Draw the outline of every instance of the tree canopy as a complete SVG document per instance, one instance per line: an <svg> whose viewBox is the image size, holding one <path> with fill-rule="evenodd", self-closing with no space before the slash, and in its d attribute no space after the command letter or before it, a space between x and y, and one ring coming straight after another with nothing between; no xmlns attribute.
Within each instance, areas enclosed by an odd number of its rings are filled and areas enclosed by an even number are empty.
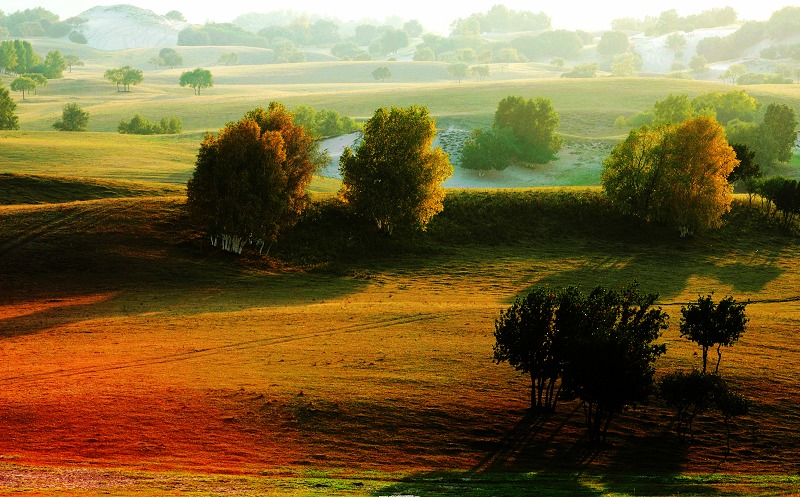
<svg viewBox="0 0 800 497"><path fill-rule="evenodd" d="M710 117L696 117L675 125L666 125L656 128L645 127L631 131L625 141L616 146L603 164L602 183L607 195L622 211L649 221L654 221L677 227L685 234L719 225L722 216L730 207L732 189L727 180L737 163L736 154L727 141L722 126Z"/></svg>
<svg viewBox="0 0 800 497"><path fill-rule="evenodd" d="M86 131L89 119L89 113L85 111L76 103L69 103L64 105L61 119L53 124L53 128L54 128L60 131Z"/></svg>
<svg viewBox="0 0 800 497"><path fill-rule="evenodd" d="M191 71L187 71L182 73L179 79L179 85L182 87L188 86L193 88L195 92L195 95L199 95L201 89L208 88L213 86L213 76L209 70L197 68Z"/></svg>
<svg viewBox="0 0 800 497"><path fill-rule="evenodd" d="M435 123L425 107L413 106L406 108L379 108L366 124L361 144L354 150L346 148L339 162L342 178L341 198L358 214L375 222L380 233L391 235L396 227L409 228L424 228L434 215L442 210L444 191L440 186L453 172L448 156L440 147L431 148L436 132Z"/></svg>
<svg viewBox="0 0 800 497"><path fill-rule="evenodd" d="M18 117L15 113L17 104L14 101L8 89L4 87L0 83L0 130L14 130L19 128L19 124Z"/></svg>
<svg viewBox="0 0 800 497"><path fill-rule="evenodd" d="M117 85L117 91L130 92L130 86L140 84L143 80L143 74L140 69L136 69L130 66L124 66L122 67L105 70L104 77L111 82Z"/></svg>
<svg viewBox="0 0 800 497"><path fill-rule="evenodd" d="M509 96L500 101L494 116L493 127L509 129L513 132L517 142L514 153L517 159L528 163L542 164L551 161L563 145L563 141L555 132L559 122L559 117L550 100L542 97L526 100L522 97Z"/></svg>
<svg viewBox="0 0 800 497"><path fill-rule="evenodd" d="M733 346L745 330L748 320L745 315L746 303L739 303L731 296L726 297L715 303L711 295L699 297L697 301L681 308L681 315L680 330L681 336L685 337L701 346L702 350L702 372L705 373L707 369L707 357L709 348L716 345L718 357L714 373L718 372L721 359L721 346Z"/></svg>
<svg viewBox="0 0 800 497"><path fill-rule="evenodd" d="M317 145L301 126L294 124L292 116L281 103L272 102L267 109L257 108L249 112L239 121L227 124L217 135L207 134L200 146L195 170L187 188L187 203L192 219L206 230L215 246L221 245L223 250L240 253L247 244L256 244L262 247L277 240L284 230L296 223L308 202L307 188L314 172L327 158L318 151Z"/></svg>

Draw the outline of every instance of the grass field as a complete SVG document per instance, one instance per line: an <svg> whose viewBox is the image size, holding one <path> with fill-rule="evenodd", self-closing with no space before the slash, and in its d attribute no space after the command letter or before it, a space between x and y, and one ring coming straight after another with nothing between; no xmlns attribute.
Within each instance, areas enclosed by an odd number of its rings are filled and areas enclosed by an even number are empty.
<svg viewBox="0 0 800 497"><path fill-rule="evenodd" d="M728 90L723 84L674 80L560 80L535 63L494 68L491 82L451 81L441 65L392 63L393 79L382 84L370 79L373 64L358 63L212 67L217 84L198 98L175 84L180 70L145 70L145 82L125 95L101 78L106 67L146 61L158 51L101 52L76 46L87 63L19 105L21 131L0 132L0 227L0 491L36 495L500 495L788 495L800 493L799 347L795 336L800 318L799 235L739 203L723 229L685 240L662 228L642 226L607 209L596 188L449 191L445 209L424 234L376 240L371 229L318 203L317 210L267 256L232 257L215 252L186 219L184 190L202 134L270 100L328 108L365 119L380 105L428 105L441 127L488 125L498 101L509 94L550 97L561 116L561 131L571 143L605 150L625 132L612 126L617 115L632 115L670 93ZM517 296L535 285L622 285L637 279L645 291L657 291L672 320L664 338L669 352L658 363L659 372L698 366L697 348L678 336L680 305L710 292L748 301L749 329L735 346L724 351L721 371L755 403L750 415L735 421L731 454L725 454L724 430L711 415L698 420L693 444L678 442L672 430L672 414L657 402L624 414L611 426L611 444L601 450L586 442L580 405L565 402L551 418L528 416L528 379L491 360L495 317ZM117 135L116 124L138 112L152 121L171 114L182 118L188 131L175 137ZM89 133L59 133L49 130L65 101L76 101L91 114ZM800 108L796 86L761 86L747 89L763 102L780 101ZM580 184L596 184L597 157L582 152L575 161L593 166L560 174ZM330 199L338 182L318 177L312 185L316 199ZM198 65L219 55L187 48L185 58ZM254 48L246 53L255 63L272 55ZM796 175L796 159L780 173Z"/></svg>

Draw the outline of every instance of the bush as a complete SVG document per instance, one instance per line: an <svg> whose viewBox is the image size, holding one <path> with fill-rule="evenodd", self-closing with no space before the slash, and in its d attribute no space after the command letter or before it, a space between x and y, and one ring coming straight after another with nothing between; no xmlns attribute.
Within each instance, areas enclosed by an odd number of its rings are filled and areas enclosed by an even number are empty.
<svg viewBox="0 0 800 497"><path fill-rule="evenodd" d="M183 128L183 123L178 117L162 118L159 123L152 123L138 114L137 114L129 121L122 120L118 126L119 133L126 134L138 134L142 135L161 134L177 134L182 132Z"/></svg>

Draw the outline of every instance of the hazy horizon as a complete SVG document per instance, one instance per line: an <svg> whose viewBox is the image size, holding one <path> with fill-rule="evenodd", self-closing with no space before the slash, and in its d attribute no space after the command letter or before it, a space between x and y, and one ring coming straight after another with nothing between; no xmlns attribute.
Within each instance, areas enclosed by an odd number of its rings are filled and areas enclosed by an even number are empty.
<svg viewBox="0 0 800 497"><path fill-rule="evenodd" d="M337 18L345 21L366 19L383 20L392 17L419 20L428 30L445 34L452 21L479 12L487 12L494 4L503 4L515 10L543 11L552 18L554 28L598 30L609 29L611 20L623 17L635 17L656 16L665 10L676 9L680 15L684 16L712 8L730 6L736 10L741 20L765 20L775 11L792 4L784 0L765 0L757 3L741 0L722 2L718 0L681 0L668 3L627 5L600 3L587 4L581 1L568 0L542 7L532 7L529 1L521 0L464 0L456 5L436 6L428 2L412 0L396 4L370 3L348 0L333 3L322 3L317 0L296 0L288 10L285 4L266 2L256 6L253 2L237 0L226 2L225 8L220 9L217 4L199 5L180 0L136 0L128 2L105 2L94 0L42 0L35 2L28 0L5 0L0 8L6 13L37 7L42 7L57 14L63 19L75 16L93 7L101 5L128 4L151 10L162 15L171 10L179 10L189 22L200 24L208 21L229 22L244 13L286 10Z"/></svg>

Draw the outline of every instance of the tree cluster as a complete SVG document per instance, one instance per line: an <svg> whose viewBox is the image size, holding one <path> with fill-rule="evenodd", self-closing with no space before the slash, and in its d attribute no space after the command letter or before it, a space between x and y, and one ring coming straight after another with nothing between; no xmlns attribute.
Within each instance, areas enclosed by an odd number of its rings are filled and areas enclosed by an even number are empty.
<svg viewBox="0 0 800 497"><path fill-rule="evenodd" d="M70 18L60 22L59 15L37 6L36 8L20 10L4 16L0 10L0 32L4 32L4 37L10 36L17 37L40 37L61 38L66 36L82 23L81 18Z"/></svg>
<svg viewBox="0 0 800 497"><path fill-rule="evenodd" d="M486 13L475 13L466 18L459 18L451 24L451 32L455 34L509 33L513 32L536 31L551 28L551 18L543 12L536 13L529 11L520 11L509 9L502 4L493 5Z"/></svg>
<svg viewBox="0 0 800 497"><path fill-rule="evenodd" d="M635 284L617 291L598 286L587 295L573 286L557 291L547 288L539 288L532 291L523 300L519 299L495 321L494 361L506 362L531 378L531 410L554 410L559 399L569 400L578 399L583 403L587 430L593 441L605 440L611 420L624 409L646 401L654 389L655 360L667 350L664 344L656 344L662 330L667 327L668 315L659 308L653 307L657 294L640 294Z"/></svg>
<svg viewBox="0 0 800 497"><path fill-rule="evenodd" d="M178 117L164 117L159 122L155 123L149 121L137 113L129 121L121 120L117 128L119 133L124 134L137 134L141 135L164 134L177 134L182 132L183 128L183 123Z"/></svg>
<svg viewBox="0 0 800 497"><path fill-rule="evenodd" d="M618 291L599 286L587 295L574 286L557 290L538 286L502 312L495 322L494 362L505 362L530 378L530 410L549 412L554 411L559 400L580 400L583 405L587 431L593 442L605 441L609 426L614 416L626 409L646 402L654 392L669 406L676 409L676 430L681 437L692 430L692 422L697 415L713 407L724 416L729 447L731 417L746 414L749 402L718 375L719 359L714 373L706 373L706 351L715 345L721 360L720 347L733 345L745 330L747 319L744 312L745 306L728 296L716 304L709 295L682 307L681 334L701 345L704 354L703 371L667 373L656 383L655 361L666 352L666 345L656 343L668 322L668 314L654 306L657 294L641 294L634 283Z"/></svg>
<svg viewBox="0 0 800 497"><path fill-rule="evenodd" d="M316 138L337 136L354 132L362 129L362 125L350 117L342 115L336 111L327 109L323 109L317 110L309 106L299 105L293 111L295 124L303 126L307 133Z"/></svg>
<svg viewBox="0 0 800 497"><path fill-rule="evenodd" d="M768 215L772 216L779 215L782 219L783 223L787 226L794 221L797 216L800 216L800 183L794 179L790 179L779 176L775 176L764 180L755 181L751 191L762 196L766 205Z"/></svg>
<svg viewBox="0 0 800 497"><path fill-rule="evenodd" d="M248 112L241 120L227 124L217 135L207 134L200 147L195 170L187 188L187 205L192 219L208 233L214 246L221 246L223 250L240 253L247 244L257 244L261 249L277 240L282 232L296 223L308 202L307 188L313 173L326 159L318 150L313 138L304 131L303 127L293 123L292 116L280 103L272 102L267 110L260 108Z"/></svg>
<svg viewBox="0 0 800 497"><path fill-rule="evenodd" d="M555 132L559 122L559 117L549 99L539 98L526 100L522 97L509 96L499 102L494 118L492 128L488 130L478 129L472 131L470 139L465 142L461 154L461 165L468 169L483 171L491 169L503 170L513 162L540 164L548 163L562 147L563 141Z"/></svg>
<svg viewBox="0 0 800 497"><path fill-rule="evenodd" d="M793 155L793 148L797 140L798 117L794 109L785 104L779 104L771 103L765 109L761 123L738 121L732 121L727 129L729 142L745 145L754 152L756 162L765 166L770 166L776 163L790 161Z"/></svg>
<svg viewBox="0 0 800 497"><path fill-rule="evenodd" d="M608 198L624 212L648 221L652 221L680 228L682 235L720 225L721 217L730 209L732 188L727 180L737 163L736 154L726 139L722 126L714 119L707 117L696 117L675 125L665 125L656 128L644 127L631 131L625 141L616 146L603 164L602 184Z"/></svg>
<svg viewBox="0 0 800 497"><path fill-rule="evenodd" d="M124 66L122 67L105 70L104 77L112 83L116 84L118 92L130 92L130 86L139 84L144 80L143 73L140 69L134 68L130 66Z"/></svg>
<svg viewBox="0 0 800 497"><path fill-rule="evenodd" d="M649 36L656 36L678 31L690 32L698 29L719 27L733 24L737 21L738 15L734 9L730 7L714 8L683 17L673 9L661 12L659 16L649 16L642 20L633 18L622 18L613 20L611 24L613 30L643 32Z"/></svg>
<svg viewBox="0 0 800 497"><path fill-rule="evenodd" d="M183 58L174 48L162 48L157 57L153 57L148 61L155 66L165 66L171 69L183 65Z"/></svg>
<svg viewBox="0 0 800 497"><path fill-rule="evenodd" d="M213 76L209 70L197 68L191 71L187 71L182 73L179 78L179 85L182 87L188 86L194 88L195 95L199 95L201 89L212 87L214 81Z"/></svg>

